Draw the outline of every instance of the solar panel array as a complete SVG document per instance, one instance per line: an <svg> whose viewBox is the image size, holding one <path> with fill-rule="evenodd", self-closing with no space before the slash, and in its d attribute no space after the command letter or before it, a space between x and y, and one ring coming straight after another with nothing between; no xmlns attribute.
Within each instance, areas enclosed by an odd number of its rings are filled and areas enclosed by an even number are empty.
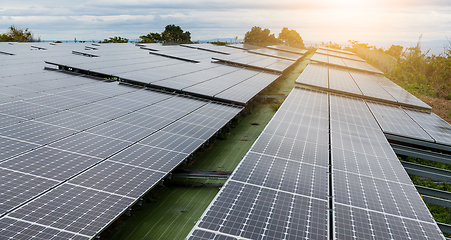
<svg viewBox="0 0 451 240"><path fill-rule="evenodd" d="M204 97L217 98L234 103L244 104L280 76L273 72L281 72L295 62L277 58L248 53L242 50L207 44L186 44L182 46L164 46L160 44L141 44L135 47L131 45L124 49L113 50L107 45L99 46L95 52L100 57L84 58L72 56L65 56L58 58L50 58L46 60L49 64L61 66L67 69L77 69L86 73L112 77L126 81L147 84L146 86L175 90ZM252 84L254 91L243 91L239 94L227 94L222 92L237 92L231 89L242 84L244 88ZM220 59L224 62L232 62L233 67L210 62L213 59ZM285 56L290 54L282 51L271 50L274 55L280 54ZM247 67L249 69L237 68L234 64ZM253 81L255 78L266 79L261 81ZM273 79L269 82L265 80Z"/></svg>
<svg viewBox="0 0 451 240"><path fill-rule="evenodd" d="M43 69L45 57L64 58L75 45L59 46L48 46L48 50L31 50L28 44L0 45L16 55L1 55L0 67L3 71L0 80L0 175L1 183L0 208L0 235L6 239L91 239L111 223L211 137L241 111L241 107L132 86ZM140 54L130 54L139 59ZM85 59L84 55L75 57Z"/></svg>
<svg viewBox="0 0 451 240"><path fill-rule="evenodd" d="M296 81L296 83L316 87L328 91L345 94L356 97L362 97L367 99L416 108L429 110L432 108L385 77L378 75L365 73L348 69L329 66L322 64L309 64L301 74ZM328 74L324 74L328 71Z"/></svg>
<svg viewBox="0 0 451 240"><path fill-rule="evenodd" d="M382 72L376 68L365 62L354 60L343 58L341 57L331 56L319 53L315 53L310 60L313 61L339 67L350 68L348 69L358 70L371 73L376 73L383 74L383 72Z"/></svg>
<svg viewBox="0 0 451 240"><path fill-rule="evenodd" d="M216 197L204 213L191 232L187 239L220 239L226 237L233 239L328 239L332 236L336 239L445 239L383 134L365 102L361 100L320 92L295 88L282 105Z"/></svg>

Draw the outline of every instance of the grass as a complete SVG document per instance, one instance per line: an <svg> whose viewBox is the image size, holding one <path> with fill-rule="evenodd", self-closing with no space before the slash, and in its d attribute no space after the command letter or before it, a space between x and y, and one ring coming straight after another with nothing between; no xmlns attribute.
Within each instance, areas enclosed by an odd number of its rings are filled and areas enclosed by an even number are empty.
<svg viewBox="0 0 451 240"><path fill-rule="evenodd" d="M156 188L146 195L147 202L140 207L134 207L130 217L123 216L104 232L100 238L105 239L119 240L170 239L184 239L210 203L214 198L225 180L175 179L169 181L165 180L165 186ZM242 117L236 126L230 130L225 140L215 139L207 149L195 153L193 160L183 168L187 169L208 170L233 171L274 115L278 105L282 104L283 98L277 98L262 102L254 102L252 113ZM263 91L261 95L282 95L287 96L295 85L295 81L299 75L308 63L312 53L308 53L305 57L297 62L272 84L270 88Z"/></svg>
<svg viewBox="0 0 451 240"><path fill-rule="evenodd" d="M200 186L164 187L160 189L157 201L152 202L144 205L124 222L122 226L108 236L108 239L118 240L159 239L184 239L195 223L205 210L208 205L213 199L219 191L218 187L214 185L207 187L204 185Z"/></svg>

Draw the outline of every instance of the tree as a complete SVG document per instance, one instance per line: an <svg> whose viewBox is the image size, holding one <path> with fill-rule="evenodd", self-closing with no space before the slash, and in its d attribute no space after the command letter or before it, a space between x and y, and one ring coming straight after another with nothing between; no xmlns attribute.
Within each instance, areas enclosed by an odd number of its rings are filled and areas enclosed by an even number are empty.
<svg viewBox="0 0 451 240"><path fill-rule="evenodd" d="M403 49L403 46L397 45L391 45L389 49L384 52L394 57L398 60L400 59Z"/></svg>
<svg viewBox="0 0 451 240"><path fill-rule="evenodd" d="M268 29L262 29L261 27L253 26L250 31L246 32L244 40L244 43L249 44L251 44L261 46L265 46L277 44L280 44L282 41L278 39L273 35L275 34L270 34L270 30Z"/></svg>
<svg viewBox="0 0 451 240"><path fill-rule="evenodd" d="M12 24L9 28L7 33L4 33L0 35L0 42L39 42L40 40L39 38L35 39L32 33L27 28L24 30L18 28L13 25Z"/></svg>
<svg viewBox="0 0 451 240"><path fill-rule="evenodd" d="M180 26L177 26L173 24L171 25L167 25L162 33L154 33L150 32L149 34L138 37L141 39L141 43L179 43L177 44L184 43L191 43L191 34L188 30L184 32Z"/></svg>
<svg viewBox="0 0 451 240"><path fill-rule="evenodd" d="M305 48L305 46L302 38L298 32L294 30L290 30L286 27L284 27L279 34L278 38L283 41L286 45L293 47L301 48Z"/></svg>
<svg viewBox="0 0 451 240"><path fill-rule="evenodd" d="M108 39L103 39L105 40L101 43L128 43L129 39L120 37L121 36L113 36L115 37L111 37Z"/></svg>

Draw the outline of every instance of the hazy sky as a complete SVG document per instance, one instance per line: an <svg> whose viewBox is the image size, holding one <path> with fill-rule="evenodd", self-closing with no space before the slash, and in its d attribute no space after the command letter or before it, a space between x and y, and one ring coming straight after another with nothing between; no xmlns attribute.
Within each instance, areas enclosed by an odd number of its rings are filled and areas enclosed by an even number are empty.
<svg viewBox="0 0 451 240"><path fill-rule="evenodd" d="M345 42L350 39L362 42L415 42L422 33L423 41L444 40L451 35L451 1L447 0L326 0L307 1L303 0L252 0L248 1L226 0L192 0L188 1L172 0L129 0L125 1L111 0L79 0L75 1L47 0L29 0L11 1L1 0L0 9L0 33L6 32L8 27L13 24L20 28L28 28L37 36L44 40L72 40L76 38L82 40L99 40L114 36L119 36L134 39L150 32L162 32L167 24L176 24L191 32L193 40L205 40L219 38L232 38L236 36L243 38L245 33L253 26L268 28L277 35L283 27L297 30L305 41L322 41Z"/></svg>

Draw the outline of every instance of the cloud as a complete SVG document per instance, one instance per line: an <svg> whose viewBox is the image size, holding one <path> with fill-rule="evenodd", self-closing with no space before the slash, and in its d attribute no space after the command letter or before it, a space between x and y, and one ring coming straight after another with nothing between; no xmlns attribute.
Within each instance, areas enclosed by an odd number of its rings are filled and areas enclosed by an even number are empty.
<svg viewBox="0 0 451 240"><path fill-rule="evenodd" d="M190 31L194 40L236 37L243 38L245 33L253 26L268 28L277 35L283 27L297 30L305 40L324 41L346 41L350 39L365 41L369 39L387 39L395 41L399 39L417 39L421 33L425 39L439 39L451 36L450 23L451 1L439 0L426 1L416 0L349 0L345 1L325 0L314 1L298 0L287 0L277 1L261 0L239 1L235 0L223 1L194 0L190 1L175 0L169 1L158 0L146 1L131 0L127 1L117 0L84 0L65 2L53 0L22 0L3 3L0 9L0 32L13 24L21 28L28 28L45 40L51 40L92 39L98 40L119 35L126 38L135 39L150 32L162 32L167 24L181 25L182 29Z"/></svg>

